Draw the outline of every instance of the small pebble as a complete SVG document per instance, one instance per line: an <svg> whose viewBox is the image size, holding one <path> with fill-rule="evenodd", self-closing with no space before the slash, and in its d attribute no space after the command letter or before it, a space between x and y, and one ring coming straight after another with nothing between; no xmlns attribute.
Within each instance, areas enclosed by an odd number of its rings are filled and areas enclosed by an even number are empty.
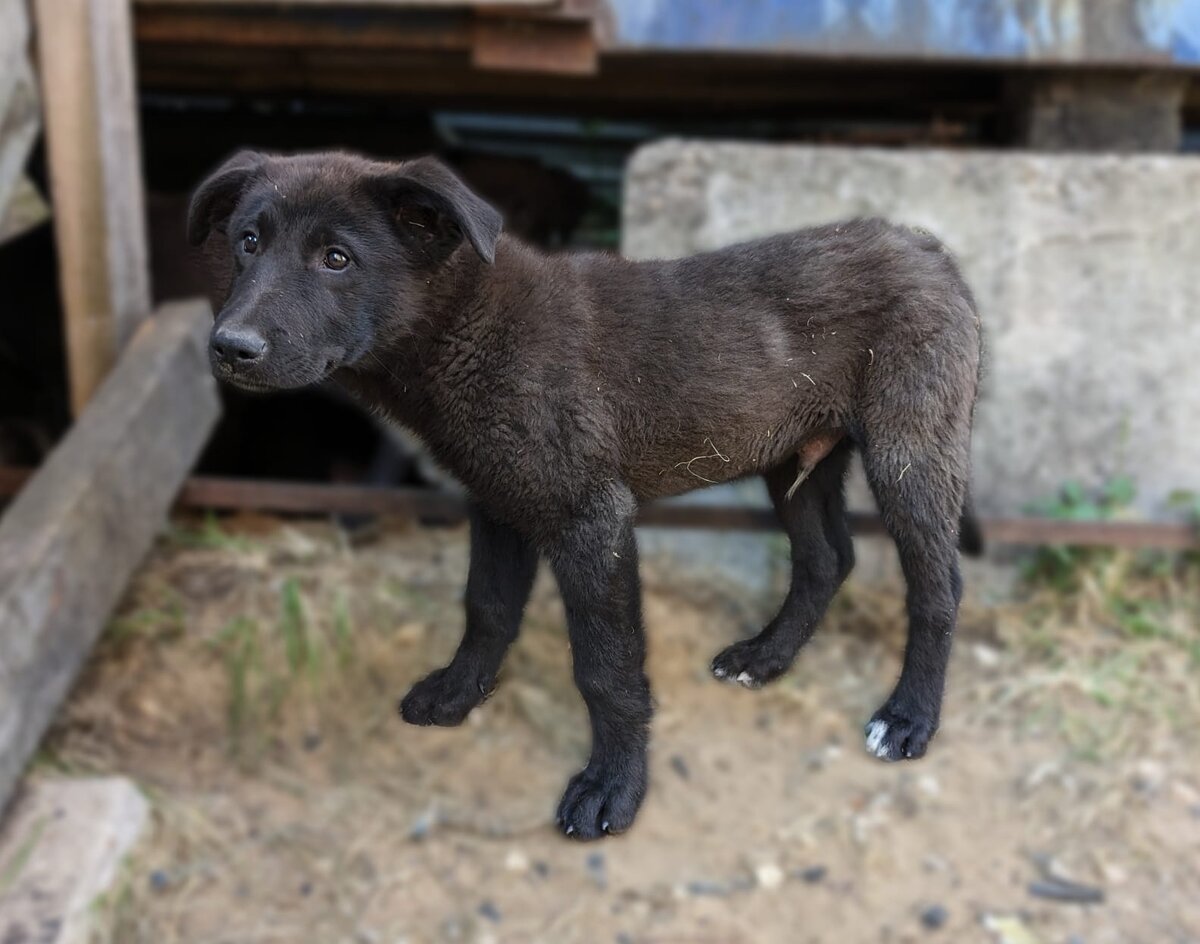
<svg viewBox="0 0 1200 944"><path fill-rule="evenodd" d="M586 862L587 870L592 879L599 888L605 888L607 884L606 865L604 853L600 852L595 852L588 855Z"/></svg>
<svg viewBox="0 0 1200 944"><path fill-rule="evenodd" d="M920 920L923 926L930 930L937 930L944 926L948 918L948 913L946 909L940 905L935 904L927 907L920 912Z"/></svg>
<svg viewBox="0 0 1200 944"><path fill-rule="evenodd" d="M718 882L703 880L695 880L687 883L686 888L687 893L696 897L712 896L719 897L723 897L727 895L728 891L727 887Z"/></svg>
<svg viewBox="0 0 1200 944"><path fill-rule="evenodd" d="M321 735L315 732L309 732L304 735L302 742L303 749L308 752L313 752L321 746L322 740Z"/></svg>
<svg viewBox="0 0 1200 944"><path fill-rule="evenodd" d="M438 819L438 814L436 808L430 807L418 816L410 828L409 833L409 838L418 841L426 838L436 824Z"/></svg>
<svg viewBox="0 0 1200 944"><path fill-rule="evenodd" d="M530 863L526 855L518 849L511 849L507 854L504 861L505 868L509 871L522 873L528 871L530 867Z"/></svg>
<svg viewBox="0 0 1200 944"><path fill-rule="evenodd" d="M619 932L615 937L615 944L634 944L634 940L632 936L624 932Z"/></svg>
<svg viewBox="0 0 1200 944"><path fill-rule="evenodd" d="M785 876L782 870L776 865L772 863L765 863L755 868L755 877L759 886L767 890L773 890L779 888L782 884Z"/></svg>
<svg viewBox="0 0 1200 944"><path fill-rule="evenodd" d="M299 886L299 894L303 897L309 897L313 890L312 882L306 881Z"/></svg>
<svg viewBox="0 0 1200 944"><path fill-rule="evenodd" d="M823 881L827 874L827 868L822 865L816 865L801 870L798 874L803 881L809 884L817 884Z"/></svg>
<svg viewBox="0 0 1200 944"><path fill-rule="evenodd" d="M684 758L680 755L676 754L670 758L670 766L681 779L690 780L690 770Z"/></svg>
<svg viewBox="0 0 1200 944"><path fill-rule="evenodd" d="M1133 785L1138 791L1149 794L1157 793L1162 787L1166 779L1166 770L1162 764L1152 760L1146 759L1141 761L1136 765L1132 780Z"/></svg>
<svg viewBox="0 0 1200 944"><path fill-rule="evenodd" d="M156 892L162 892L167 890L171 884L170 878L167 871L161 870L155 870L150 873L149 880L150 887Z"/></svg>
<svg viewBox="0 0 1200 944"><path fill-rule="evenodd" d="M480 915L486 919L495 922L501 921L501 913L495 904L491 900L486 900L479 905L477 910Z"/></svg>
<svg viewBox="0 0 1200 944"><path fill-rule="evenodd" d="M540 860L533 862L533 872L540 878L544 878L548 876L550 872L550 867L545 861Z"/></svg>

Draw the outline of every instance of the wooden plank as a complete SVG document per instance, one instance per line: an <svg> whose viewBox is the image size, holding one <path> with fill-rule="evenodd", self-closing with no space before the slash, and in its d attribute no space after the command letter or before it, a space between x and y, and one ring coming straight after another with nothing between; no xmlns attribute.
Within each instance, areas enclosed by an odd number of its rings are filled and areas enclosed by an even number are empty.
<svg viewBox="0 0 1200 944"><path fill-rule="evenodd" d="M323 6L307 12L269 6L250 9L201 8L166 6L140 8L135 24L138 43L171 46L255 47L265 49L448 52L471 52L471 64L475 69L582 75L594 74L598 68L598 42L593 14L587 10L550 8L525 10L508 6L482 11L451 9L418 12L408 7L355 10L353 15Z"/></svg>
<svg viewBox="0 0 1200 944"><path fill-rule="evenodd" d="M249 510L302 515L335 513L389 515L439 522L456 522L465 519L466 503L457 496L420 489L290 482L196 476L186 480L175 502L178 508L235 511ZM1122 521L1092 522L1023 517L983 519L982 525L989 545L1062 545L1179 550L1200 550L1200 533L1187 523ZM778 531L778 524L772 511L738 506L656 503L643 507L638 524L645 526L715 530ZM855 535L881 536L886 533L879 517L871 514L850 513L850 522ZM16 494L30 474L27 470L0 467L0 497Z"/></svg>
<svg viewBox="0 0 1200 944"><path fill-rule="evenodd" d="M0 808L4 803L133 573L162 525L180 485L198 455L220 410L206 352L211 319L206 303L193 301L166 306L137 333L116 367L71 430L0 518Z"/></svg>
<svg viewBox="0 0 1200 944"><path fill-rule="evenodd" d="M270 8L320 8L334 10L361 7L402 9L406 10L467 8L513 8L518 10L556 7L562 0L254 0L253 4L245 0L133 0L140 9L167 8L256 6Z"/></svg>
<svg viewBox="0 0 1200 944"><path fill-rule="evenodd" d="M151 306L137 119L129 0L34 0L38 28L37 38L60 273L72 407L79 413Z"/></svg>
<svg viewBox="0 0 1200 944"><path fill-rule="evenodd" d="M504 19L493 17L481 17L474 23L474 40L472 46L472 65L478 69L561 74L566 75L595 75L599 67L599 52L596 34L590 22L557 21L546 19Z"/></svg>
<svg viewBox="0 0 1200 944"><path fill-rule="evenodd" d="M136 20L136 36L138 43L166 46L214 45L221 47L258 47L278 49L325 49L449 51L466 52L471 44L470 16L461 11L430 17L388 15L382 12L361 11L352 19L330 16L298 16L286 9L265 8L248 11L217 8L201 10L169 5L140 8Z"/></svg>

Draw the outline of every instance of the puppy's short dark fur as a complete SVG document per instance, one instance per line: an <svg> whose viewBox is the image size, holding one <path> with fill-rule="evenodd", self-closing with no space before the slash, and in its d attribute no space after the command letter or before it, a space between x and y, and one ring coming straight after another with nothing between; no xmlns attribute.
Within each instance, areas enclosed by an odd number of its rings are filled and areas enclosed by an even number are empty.
<svg viewBox="0 0 1200 944"><path fill-rule="evenodd" d="M848 460L856 448L901 560L908 587L909 636L900 681L866 728L869 750L888 760L922 756L938 724L946 665L961 591L956 542L967 494L969 441L980 359L980 328L972 297L949 253L930 235L877 220L859 220L779 235L678 261L637 263L602 254L544 255L502 234L500 216L433 158L392 165L338 153L283 157L246 152L232 158L199 187L189 212L192 243L223 233L235 267L211 337L215 375L253 391L294 387L330 378L418 434L471 495L471 556L464 637L452 663L413 686L400 709L412 724L458 724L488 693L518 628L540 555L549 559L565 601L575 678L590 713L593 752L562 798L557 820L567 834L585 839L629 828L644 795L651 696L646 676L634 518L639 503L753 475L762 475L792 545L793 581L781 611L758 635L730 646L712 661L715 676L755 687L786 672L854 563L842 491Z"/></svg>

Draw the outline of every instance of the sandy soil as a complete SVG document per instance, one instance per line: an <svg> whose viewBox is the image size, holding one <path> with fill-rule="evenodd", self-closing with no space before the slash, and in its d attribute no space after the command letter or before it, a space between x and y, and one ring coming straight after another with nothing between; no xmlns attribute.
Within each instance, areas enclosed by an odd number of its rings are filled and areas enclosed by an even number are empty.
<svg viewBox="0 0 1200 944"><path fill-rule="evenodd" d="M415 729L400 722L394 705L410 684L449 657L457 641L466 555L462 531L388 532L373 545L353 550L333 528L245 519L222 528L194 523L164 540L144 569L61 718L34 775L117 771L136 778L154 802L156 833L130 864L122 891L106 904L121 944L313 942L857 942L861 941L1200 942L1200 644L1192 576L1147 582L1149 628L1111 617L1111 588L1132 581L1121 561L1101 566L1076 594L1042 594L1020 605L964 608L942 731L923 762L887 766L865 755L859 731L899 671L903 620L900 590L850 584L788 678L758 693L720 685L706 671L712 654L762 620L771 604L647 575L646 611L658 708L652 748L652 788L637 824L628 835L585 846L560 838L551 822L559 791L586 757L585 711L571 685L561 606L544 574L496 694L459 729ZM1105 896L1100 904L1063 903L1032 894L1030 884L1064 878Z"/></svg>

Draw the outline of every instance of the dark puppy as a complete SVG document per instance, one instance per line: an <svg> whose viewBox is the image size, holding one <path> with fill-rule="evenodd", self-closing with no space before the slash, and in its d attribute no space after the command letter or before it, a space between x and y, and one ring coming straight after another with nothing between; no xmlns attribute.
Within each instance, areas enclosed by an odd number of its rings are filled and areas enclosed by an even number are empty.
<svg viewBox="0 0 1200 944"><path fill-rule="evenodd" d="M518 628L540 553L549 559L565 599L575 678L590 713L593 749L588 764L568 785L557 816L565 833L587 839L629 827L644 795L651 698L647 681L634 524L638 503L752 475L763 475L792 546L793 585L779 613L762 632L721 652L712 663L715 676L755 687L786 672L854 563L842 494L850 450L857 448L908 581L909 637L899 684L867 726L867 749L885 760L920 757L938 725L946 665L961 589L956 541L967 492L969 439L980 357L980 330L972 297L949 254L929 235L870 219L780 235L679 261L636 263L597 253L547 257L501 234L500 216L432 158L391 165L335 153L283 157L242 152L220 168L196 191L188 220L192 243L223 232L237 269L210 339L216 376L249 390L290 388L330 378L415 432L468 489L473 502L465 635L452 662L416 685L401 704L404 719L417 724L457 724L487 695Z"/></svg>

